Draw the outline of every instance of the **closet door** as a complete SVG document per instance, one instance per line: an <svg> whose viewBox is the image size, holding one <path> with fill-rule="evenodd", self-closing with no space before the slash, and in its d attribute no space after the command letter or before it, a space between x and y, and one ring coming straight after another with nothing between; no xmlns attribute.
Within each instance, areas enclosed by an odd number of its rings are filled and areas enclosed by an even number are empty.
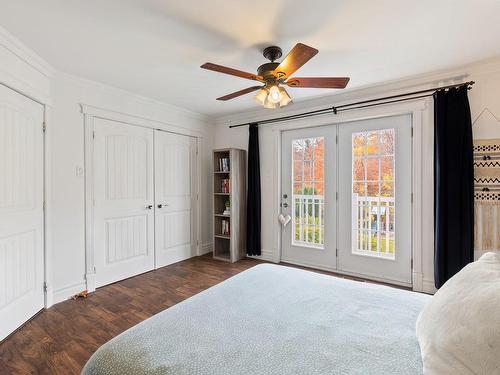
<svg viewBox="0 0 500 375"><path fill-rule="evenodd" d="M0 84L0 341L44 307L44 287L43 208L43 106L5 87Z"/></svg>
<svg viewBox="0 0 500 375"><path fill-rule="evenodd" d="M96 285L98 287L154 269L154 248L153 145L153 130L102 119L95 119L94 128L94 206Z"/></svg>
<svg viewBox="0 0 500 375"><path fill-rule="evenodd" d="M193 232L193 210L196 198L194 184L196 174L195 170L196 138L174 134L162 131L155 131L155 221L156 227L155 232L156 268L186 259L196 255L196 243Z"/></svg>

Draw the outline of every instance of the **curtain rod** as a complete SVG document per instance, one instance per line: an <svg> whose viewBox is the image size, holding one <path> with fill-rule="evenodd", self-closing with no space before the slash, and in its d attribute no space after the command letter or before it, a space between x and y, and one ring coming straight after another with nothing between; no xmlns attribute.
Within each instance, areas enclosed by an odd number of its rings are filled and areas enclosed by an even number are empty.
<svg viewBox="0 0 500 375"><path fill-rule="evenodd" d="M244 123L236 125L230 125L229 128L245 126L252 124L261 125L284 121L304 118L332 113L336 114L339 112L364 108L416 99L432 96L436 91L465 86L469 89L476 83L473 81L469 81L463 83L422 90L406 93L389 96L350 103L301 113L253 122ZM419 95L419 94L429 93L425 95Z"/></svg>

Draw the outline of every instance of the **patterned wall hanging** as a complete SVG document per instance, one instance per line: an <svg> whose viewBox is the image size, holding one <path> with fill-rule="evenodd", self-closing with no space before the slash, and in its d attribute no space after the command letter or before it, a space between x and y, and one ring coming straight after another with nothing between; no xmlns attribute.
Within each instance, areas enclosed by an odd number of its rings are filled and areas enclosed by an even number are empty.
<svg viewBox="0 0 500 375"><path fill-rule="evenodd" d="M495 250L500 250L500 153L500 139L492 139L488 140L474 140L474 179L475 189L474 193L475 199L475 250L478 257L484 252Z"/></svg>

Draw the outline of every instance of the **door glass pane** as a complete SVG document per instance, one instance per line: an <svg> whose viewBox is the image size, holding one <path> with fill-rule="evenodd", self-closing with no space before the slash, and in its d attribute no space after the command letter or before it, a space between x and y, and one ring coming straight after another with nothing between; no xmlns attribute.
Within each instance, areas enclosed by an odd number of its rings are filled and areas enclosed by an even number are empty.
<svg viewBox="0 0 500 375"><path fill-rule="evenodd" d="M395 259L395 237L394 230L395 200L394 187L395 181L394 166L395 132L393 128L373 131L352 133L352 254L371 256L391 259Z"/></svg>
<svg viewBox="0 0 500 375"><path fill-rule="evenodd" d="M296 246L303 246L324 249L324 137L316 137L314 138L305 138L292 141L292 180L293 184L292 203L292 244Z"/></svg>

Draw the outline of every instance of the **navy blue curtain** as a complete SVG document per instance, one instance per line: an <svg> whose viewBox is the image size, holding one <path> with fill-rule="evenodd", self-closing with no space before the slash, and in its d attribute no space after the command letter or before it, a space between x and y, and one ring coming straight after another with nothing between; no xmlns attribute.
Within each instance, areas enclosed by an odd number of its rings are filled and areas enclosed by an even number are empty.
<svg viewBox="0 0 500 375"><path fill-rule="evenodd" d="M473 261L474 227L474 200L472 127L469 103L467 94L468 90L467 85L462 87L437 91L434 95L434 136L434 192L435 236L434 269L435 285L438 289L450 278L464 267L468 263Z"/></svg>
<svg viewBox="0 0 500 375"><path fill-rule="evenodd" d="M258 128L258 124L250 124L249 129L248 163L248 181L247 204L247 219L246 224L247 232L246 247L248 255L261 255L261 196L260 173L259 141Z"/></svg>

